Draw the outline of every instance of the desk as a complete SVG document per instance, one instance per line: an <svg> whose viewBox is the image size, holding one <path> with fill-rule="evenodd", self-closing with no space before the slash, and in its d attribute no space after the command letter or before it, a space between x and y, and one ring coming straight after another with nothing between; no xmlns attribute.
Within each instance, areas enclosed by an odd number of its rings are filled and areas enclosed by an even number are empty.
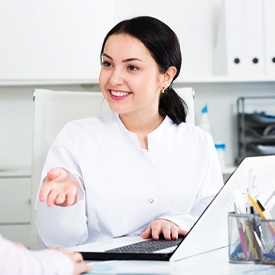
<svg viewBox="0 0 275 275"><path fill-rule="evenodd" d="M218 249L213 251L188 258L175 262L145 261L115 261L91 262L92 268L94 265L94 271L88 274L133 274L137 275L152 274L181 275L185 274L206 275L213 275L240 274L275 275L275 266L271 265L247 264L237 264L229 263L227 251L227 247L224 248Z"/></svg>

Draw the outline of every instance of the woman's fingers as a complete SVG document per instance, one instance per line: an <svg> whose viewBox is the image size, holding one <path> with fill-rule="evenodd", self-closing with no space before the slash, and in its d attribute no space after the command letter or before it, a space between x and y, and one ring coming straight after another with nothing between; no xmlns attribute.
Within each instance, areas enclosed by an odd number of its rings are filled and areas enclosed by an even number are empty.
<svg viewBox="0 0 275 275"><path fill-rule="evenodd" d="M72 205L76 202L77 192L78 188L76 183L72 182L69 178L66 171L60 168L54 168L49 171L44 181L40 191L39 198L41 202L45 201L50 208L53 204L61 206L68 206Z"/></svg>
<svg viewBox="0 0 275 275"><path fill-rule="evenodd" d="M62 168L54 168L50 170L47 174L48 179L51 180L62 180L66 178L67 176L67 171Z"/></svg>
<svg viewBox="0 0 275 275"><path fill-rule="evenodd" d="M170 221L163 219L158 219L154 221L153 221L150 225L145 231L141 233L141 237L146 238L144 239L150 238L154 238L152 239L158 240L161 234L162 234L165 240L169 240L173 239L174 240L178 239L179 235L183 236L187 234L188 233L177 226L177 225Z"/></svg>
<svg viewBox="0 0 275 275"><path fill-rule="evenodd" d="M39 197L40 201L43 202L46 200L48 196L51 191L51 186L45 182L44 182L40 190Z"/></svg>
<svg viewBox="0 0 275 275"><path fill-rule="evenodd" d="M61 193L57 195L54 201L54 204L59 205L63 204L66 200L66 195L63 193Z"/></svg>
<svg viewBox="0 0 275 275"><path fill-rule="evenodd" d="M141 237L145 239L151 238L151 226L152 225L148 226L146 230L140 234Z"/></svg>

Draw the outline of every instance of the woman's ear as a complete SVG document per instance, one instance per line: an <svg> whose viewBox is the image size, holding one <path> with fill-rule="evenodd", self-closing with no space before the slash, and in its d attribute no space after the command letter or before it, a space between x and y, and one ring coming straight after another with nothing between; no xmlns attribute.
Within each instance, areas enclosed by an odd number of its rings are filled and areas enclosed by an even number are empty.
<svg viewBox="0 0 275 275"><path fill-rule="evenodd" d="M173 79L177 72L177 70L174 66L170 66L164 74L164 76L163 87L167 88L171 83Z"/></svg>

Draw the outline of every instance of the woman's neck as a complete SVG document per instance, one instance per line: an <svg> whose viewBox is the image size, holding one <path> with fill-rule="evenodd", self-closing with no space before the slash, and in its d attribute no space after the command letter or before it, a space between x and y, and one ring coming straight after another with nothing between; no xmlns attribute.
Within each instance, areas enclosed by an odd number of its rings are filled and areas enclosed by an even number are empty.
<svg viewBox="0 0 275 275"><path fill-rule="evenodd" d="M146 116L138 117L133 115L133 116L126 114L128 115L120 115L120 118L125 127L131 132L136 133L141 147L142 148L148 149L148 142L147 135L153 131L161 124L164 119L158 112L157 114L153 115L149 116L151 117Z"/></svg>

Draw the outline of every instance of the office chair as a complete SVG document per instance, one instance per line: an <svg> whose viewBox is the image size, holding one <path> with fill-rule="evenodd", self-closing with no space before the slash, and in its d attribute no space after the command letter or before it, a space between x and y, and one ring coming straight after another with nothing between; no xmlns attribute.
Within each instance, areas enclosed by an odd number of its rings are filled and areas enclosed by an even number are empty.
<svg viewBox="0 0 275 275"><path fill-rule="evenodd" d="M31 227L31 240L30 249L40 249L45 247L39 237L35 223L36 217L35 204L42 170L47 153L57 134L65 124L67 122L72 120L86 117L99 115L109 109L107 102L105 101L101 92L88 92L66 91L56 91L37 89L33 93L34 109L33 142L32 155L32 180ZM184 99L189 109L187 117L187 123L194 124L194 91L190 88L184 88L180 89L177 89L178 94Z"/></svg>

